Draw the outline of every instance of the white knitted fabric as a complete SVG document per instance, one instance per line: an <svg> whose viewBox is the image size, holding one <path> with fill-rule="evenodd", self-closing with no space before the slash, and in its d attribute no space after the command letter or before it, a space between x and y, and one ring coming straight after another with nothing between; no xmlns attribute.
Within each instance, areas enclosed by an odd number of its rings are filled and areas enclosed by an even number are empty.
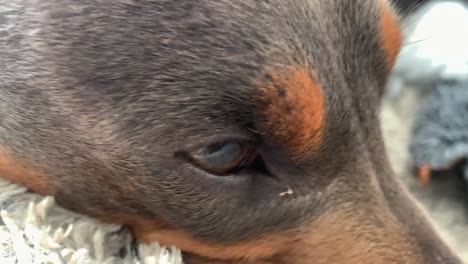
<svg viewBox="0 0 468 264"><path fill-rule="evenodd" d="M157 244L135 246L128 231L120 226L104 224L85 216L74 213L58 206L54 201L53 197L45 197L29 192L23 187L0 179L0 264L7 264L116 264L182 264L181 252L175 248L168 249L161 247Z"/></svg>

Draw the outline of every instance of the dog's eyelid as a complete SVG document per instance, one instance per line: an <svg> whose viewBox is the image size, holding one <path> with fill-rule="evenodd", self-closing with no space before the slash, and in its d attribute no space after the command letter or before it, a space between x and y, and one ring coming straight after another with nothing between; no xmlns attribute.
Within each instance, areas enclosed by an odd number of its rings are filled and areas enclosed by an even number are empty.
<svg viewBox="0 0 468 264"><path fill-rule="evenodd" d="M195 136L190 134L188 137L182 138L177 143L177 148L173 149L175 153L188 152L194 152L208 146L217 144L233 142L246 143L251 144L257 146L261 146L261 139L260 134L254 132L247 128L248 129L244 128L234 132L230 129L224 132L225 131L218 131L210 135L205 135L199 134Z"/></svg>
<svg viewBox="0 0 468 264"><path fill-rule="evenodd" d="M261 145L261 134L254 129L251 129L243 126L241 127L226 127L222 129L212 129L204 131L195 131L189 134L185 137L178 138L177 144L178 145L174 144L174 152L194 152L207 146L221 143L226 142L246 142L257 145Z"/></svg>
<svg viewBox="0 0 468 264"><path fill-rule="evenodd" d="M220 145L230 143L249 144L256 147L260 146L259 142L253 138L249 138L247 137L243 138L225 137L217 137L213 139L203 140L201 140L196 144L190 143L185 145L181 145L180 144L179 149L175 150L175 153L193 153L202 152L204 148L205 149L212 147L216 145Z"/></svg>
<svg viewBox="0 0 468 264"><path fill-rule="evenodd" d="M216 176L236 175L243 170L251 170L250 166L259 159L262 146L262 138L260 133L253 128L245 127L239 130L230 131L224 135L220 134L218 130L215 135L210 136L199 139L193 139L185 138L186 141L191 143L185 144L178 144L181 148L174 150L174 157L179 160L189 163L194 166ZM193 142L197 142L195 145Z"/></svg>
<svg viewBox="0 0 468 264"><path fill-rule="evenodd" d="M231 142L223 142L205 146L194 152L186 152L182 154L188 162L192 163L193 165L210 173L219 176L228 175L242 170L250 165L258 156L258 152L256 146L248 142L236 141Z"/></svg>

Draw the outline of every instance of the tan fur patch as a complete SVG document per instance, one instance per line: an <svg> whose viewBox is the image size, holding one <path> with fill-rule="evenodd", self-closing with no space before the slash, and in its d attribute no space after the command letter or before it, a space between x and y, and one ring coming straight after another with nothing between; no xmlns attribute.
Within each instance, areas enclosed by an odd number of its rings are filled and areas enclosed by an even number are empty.
<svg viewBox="0 0 468 264"><path fill-rule="evenodd" d="M342 263L357 264L413 263L414 264L423 264L422 258L418 253L411 240L406 235L399 224L391 215L385 213L385 209L381 211L366 215L357 213L353 216L351 212L343 214L339 212L327 214L322 217L305 229L303 227L297 234L297 239L289 245L288 253L284 259L277 263L282 263L288 259L295 260L290 263L303 264L309 264L312 258L314 264Z"/></svg>
<svg viewBox="0 0 468 264"><path fill-rule="evenodd" d="M53 195L57 187L56 183L46 176L46 174L38 168L31 165L26 162L11 159L4 151L0 150L0 177L15 183L20 184L37 193L44 195Z"/></svg>
<svg viewBox="0 0 468 264"><path fill-rule="evenodd" d="M381 44L386 54L386 61L389 66L389 68L393 67L400 50L402 42L402 37L399 18L398 17L393 9L390 5L387 0L383 0L381 17L380 24L380 34Z"/></svg>
<svg viewBox="0 0 468 264"><path fill-rule="evenodd" d="M132 230L135 236L139 241L148 242L158 241L161 245L175 245L184 251L211 258L223 260L242 258L242 259L251 260L266 258L276 254L282 249L282 245L288 240L280 236L268 236L268 238L260 238L250 241L242 243L227 245L218 244L197 240L187 233L173 228L168 225L163 225L159 222L144 221L133 225Z"/></svg>
<svg viewBox="0 0 468 264"><path fill-rule="evenodd" d="M262 99L259 111L264 117L264 126L273 136L274 140L290 151L293 156L300 157L319 148L322 140L325 118L325 103L323 90L321 85L317 80L313 78L311 70L306 65L295 65L286 69L273 71L268 73L269 79L256 83L260 90Z"/></svg>
<svg viewBox="0 0 468 264"><path fill-rule="evenodd" d="M269 236L266 238L258 238L253 241L240 243L236 244L226 245L203 241L195 238L186 232L176 228L160 219L150 219L136 215L120 214L110 214L105 212L91 211L88 213L101 220L108 223L121 224L127 225L131 230L133 235L138 241L146 243L157 242L164 246L176 246L183 251L199 255L199 256L222 260L236 259L241 258L248 260L254 260L269 257L279 252L286 241L282 236Z"/></svg>
<svg viewBox="0 0 468 264"><path fill-rule="evenodd" d="M184 251L195 254L199 256L219 260L212 263L223 263L233 259L242 259L244 263L258 264L263 263L283 263L310 264L310 260L314 260L314 264L337 263L363 264L406 263L422 264L421 257L417 255L415 249L398 224L393 218L382 211L377 217L379 222L375 223L363 214L359 217L340 213L329 213L310 224L299 227L295 229L275 234L267 234L252 240L231 244L216 244L196 239L184 231L176 229L159 221L137 220L132 225L133 235L141 242L152 242L157 241L165 246L175 245ZM202 261L196 261L193 263L207 263Z"/></svg>

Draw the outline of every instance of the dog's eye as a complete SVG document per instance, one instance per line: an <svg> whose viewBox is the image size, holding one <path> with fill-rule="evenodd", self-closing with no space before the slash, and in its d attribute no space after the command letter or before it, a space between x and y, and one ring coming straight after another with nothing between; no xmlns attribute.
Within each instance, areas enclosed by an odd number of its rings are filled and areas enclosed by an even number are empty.
<svg viewBox="0 0 468 264"><path fill-rule="evenodd" d="M197 151L189 155L190 159L195 165L208 172L218 175L224 175L237 172L237 171L241 170L252 163L258 155L255 149L255 147L250 144L244 143L225 143L221 144L215 144Z"/></svg>

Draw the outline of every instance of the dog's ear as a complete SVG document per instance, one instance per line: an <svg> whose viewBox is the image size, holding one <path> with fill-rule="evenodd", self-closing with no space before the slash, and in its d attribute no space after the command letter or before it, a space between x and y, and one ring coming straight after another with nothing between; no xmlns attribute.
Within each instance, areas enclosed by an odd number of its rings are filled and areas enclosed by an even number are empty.
<svg viewBox="0 0 468 264"><path fill-rule="evenodd" d="M402 16L406 16L410 14L420 7L423 4L429 1L427 0L391 0L394 5Z"/></svg>

